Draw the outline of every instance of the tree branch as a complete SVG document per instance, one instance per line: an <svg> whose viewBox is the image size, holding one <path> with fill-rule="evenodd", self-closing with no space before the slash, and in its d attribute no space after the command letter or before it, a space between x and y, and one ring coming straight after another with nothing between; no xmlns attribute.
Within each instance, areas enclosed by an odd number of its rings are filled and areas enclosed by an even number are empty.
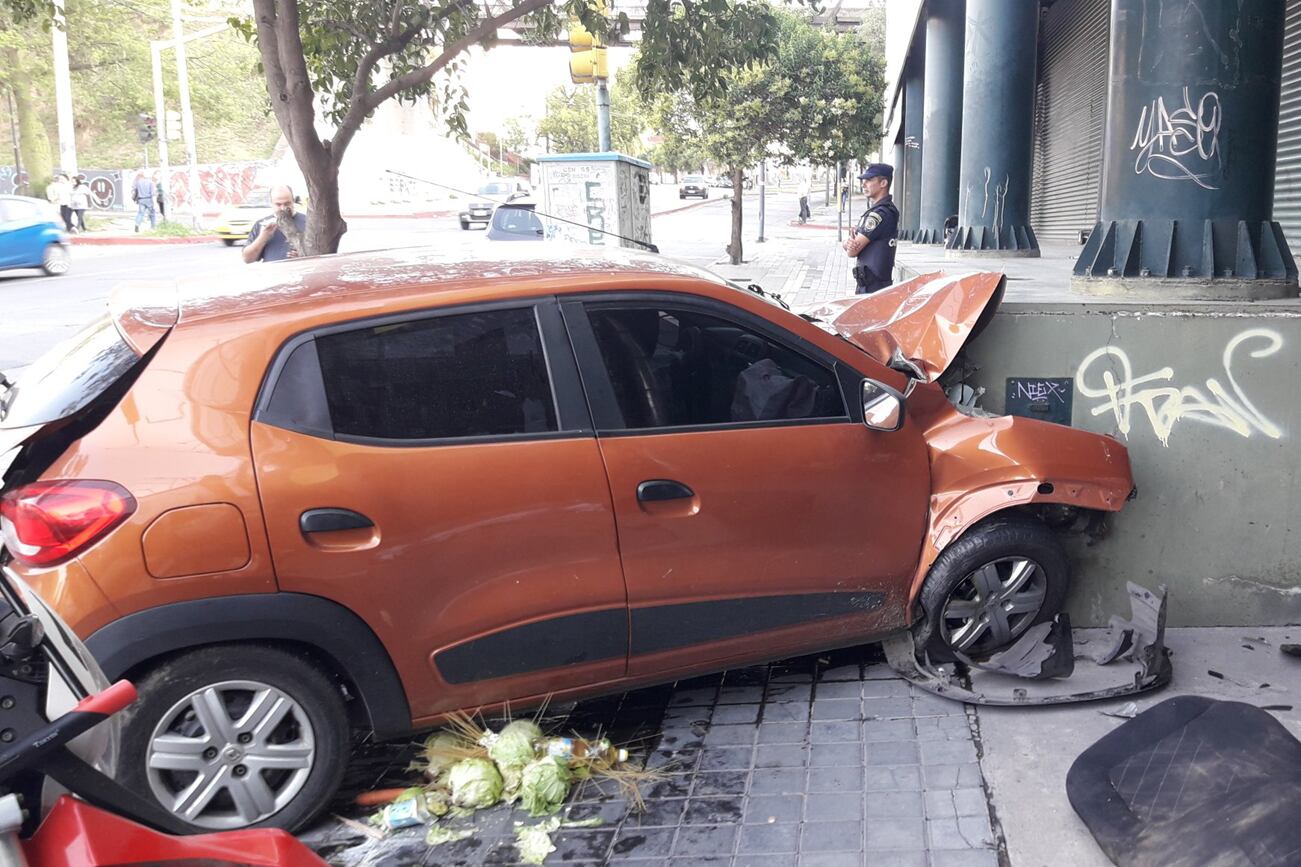
<svg viewBox="0 0 1301 867"><path fill-rule="evenodd" d="M554 0L523 0L525 1L498 16L485 20L468 33L446 46L442 52L432 63L391 80L378 89L359 94L354 81L354 97L347 113L340 124L332 143L332 157L338 165L349 142L369 114L386 100L405 90L425 85L445 66L470 47L496 32L500 27L554 2Z"/></svg>

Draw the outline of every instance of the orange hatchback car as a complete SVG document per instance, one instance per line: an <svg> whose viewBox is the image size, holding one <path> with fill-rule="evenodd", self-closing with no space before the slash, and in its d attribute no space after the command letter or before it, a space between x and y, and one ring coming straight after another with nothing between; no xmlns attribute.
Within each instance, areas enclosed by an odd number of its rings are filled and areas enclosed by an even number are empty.
<svg viewBox="0 0 1301 867"><path fill-rule="evenodd" d="M105 317L0 388L1 567L35 587L86 641L110 676L134 679L141 695L125 722L119 777L200 829L301 825L329 801L345 765L352 728L392 737L430 726L451 711L615 691L736 665L861 643L910 627L930 651L987 655L1061 609L1069 568L1054 528L1122 506L1133 486L1125 447L1108 438L1040 421L959 411L935 380L1001 295L1001 275L933 276L798 316L775 299L663 258L627 252L547 249L484 262L410 251L293 260L168 286L120 287Z"/></svg>

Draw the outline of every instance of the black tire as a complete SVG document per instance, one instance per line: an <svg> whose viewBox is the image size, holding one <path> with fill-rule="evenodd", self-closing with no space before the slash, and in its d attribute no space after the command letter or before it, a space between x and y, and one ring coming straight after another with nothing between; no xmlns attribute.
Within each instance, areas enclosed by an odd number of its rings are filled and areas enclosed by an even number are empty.
<svg viewBox="0 0 1301 867"><path fill-rule="evenodd" d="M70 257L68 249L61 244L53 243L48 245L43 252L41 269L48 276L60 276L68 272L70 265Z"/></svg>
<svg viewBox="0 0 1301 867"><path fill-rule="evenodd" d="M913 628L918 648L925 648L933 660L953 661L953 643L972 640L962 651L969 657L985 657L1011 644L1032 626L1052 619L1063 608L1070 585L1069 561L1056 535L1036 518L1017 512L992 517L974 527L943 551L929 570L918 598L923 613ZM1003 580L1005 593L1019 561L1029 561L1035 568L1020 586L1026 588L1000 602L992 597L998 594L982 594L980 581L990 575L980 571L992 566L993 576ZM1013 611L1007 607L1020 608L1031 606L1038 595L1035 585L1041 585L1043 595L1036 611ZM976 617L964 618L965 609L980 611ZM981 630L980 619L985 618L985 626Z"/></svg>
<svg viewBox="0 0 1301 867"><path fill-rule="evenodd" d="M236 239L227 238L223 238L222 241L223 244L228 247L232 247L236 244Z"/></svg>
<svg viewBox="0 0 1301 867"><path fill-rule="evenodd" d="M231 788L225 788L198 815L194 828L206 832L231 827L275 827L292 831L305 825L327 805L340 784L348 760L350 731L341 693L332 680L313 663L288 651L264 645L234 644L199 648L161 662L143 677L135 676L139 699L123 713L122 745L117 777L127 787L172 809L152 786L161 785L168 791L179 791L200 775L186 771L156 771L152 782L146 762L156 728L185 700L206 687L243 681L255 682L279 691L298 706L272 728L277 746L305 735L295 716L300 710L311 727L311 754L305 776L290 784L297 771L251 770L249 766L233 764L221 748L214 757L202 754L210 769L230 763L229 776L258 775L271 791L285 793L287 801L257 821L245 823L237 814ZM193 715L178 717L174 736L203 739L207 736L204 725ZM241 693L234 689L222 694L237 702ZM236 710L229 721L236 726L241 720ZM246 746L250 757L255 747ZM217 809L228 803L226 812Z"/></svg>
<svg viewBox="0 0 1301 867"><path fill-rule="evenodd" d="M460 220L460 226L463 231L467 231L470 229L470 225L469 221L465 220Z"/></svg>

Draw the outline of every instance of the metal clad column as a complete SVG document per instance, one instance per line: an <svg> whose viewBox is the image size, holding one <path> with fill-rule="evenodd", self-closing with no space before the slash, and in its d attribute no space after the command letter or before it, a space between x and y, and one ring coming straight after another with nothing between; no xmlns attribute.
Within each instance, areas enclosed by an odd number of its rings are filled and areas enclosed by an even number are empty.
<svg viewBox="0 0 1301 867"><path fill-rule="evenodd" d="M1110 88L1103 152L1103 176L1100 218L1075 267L1076 284L1085 291L1139 293L1188 298L1260 298L1296 295L1296 268L1280 226L1271 219L1277 146L1284 11L1284 0L1240 0L1231 4L1206 0L1113 0Z"/></svg>
<svg viewBox="0 0 1301 867"><path fill-rule="evenodd" d="M965 32L964 77L958 228L946 245L952 255L984 255L1039 257L1039 246L1029 223L1030 192L1039 6L1019 0L967 0Z"/></svg>
<svg viewBox="0 0 1301 867"><path fill-rule="evenodd" d="M913 57L909 59L905 81L903 129L905 154L902 164L895 167L897 171L902 167L902 198L898 199L901 211L900 240L914 240L920 227L921 178L923 151L924 95L924 38L915 42Z"/></svg>
<svg viewBox="0 0 1301 867"><path fill-rule="evenodd" d="M1283 228L1290 245L1301 244L1301 0L1287 0L1283 56L1278 145L1273 215Z"/></svg>
<svg viewBox="0 0 1301 867"><path fill-rule="evenodd" d="M945 221L957 213L960 170L964 32L964 0L930 0L927 6L923 139L926 145L922 154L919 243L940 244L945 240Z"/></svg>

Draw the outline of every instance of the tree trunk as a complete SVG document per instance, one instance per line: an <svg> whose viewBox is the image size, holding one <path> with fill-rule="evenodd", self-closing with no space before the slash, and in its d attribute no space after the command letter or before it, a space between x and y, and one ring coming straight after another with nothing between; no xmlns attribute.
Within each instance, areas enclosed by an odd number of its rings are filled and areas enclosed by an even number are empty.
<svg viewBox="0 0 1301 867"><path fill-rule="evenodd" d="M307 221L304 255L317 255L337 252L341 239L347 230L347 222L341 217L337 166L330 163L310 172L304 171L310 198L310 210Z"/></svg>
<svg viewBox="0 0 1301 867"><path fill-rule="evenodd" d="M10 87L15 101L18 126L19 150L24 170L28 175L30 186L29 195L43 196L46 187L51 179L54 167L51 147L48 135L41 121L30 91L30 78L21 73L22 68L16 49L7 52L12 69L21 71L11 79Z"/></svg>
<svg viewBox="0 0 1301 867"><path fill-rule="evenodd" d="M732 218L731 241L727 248L732 266L742 264L743 194L743 170L739 168L732 168L732 193L731 214Z"/></svg>

